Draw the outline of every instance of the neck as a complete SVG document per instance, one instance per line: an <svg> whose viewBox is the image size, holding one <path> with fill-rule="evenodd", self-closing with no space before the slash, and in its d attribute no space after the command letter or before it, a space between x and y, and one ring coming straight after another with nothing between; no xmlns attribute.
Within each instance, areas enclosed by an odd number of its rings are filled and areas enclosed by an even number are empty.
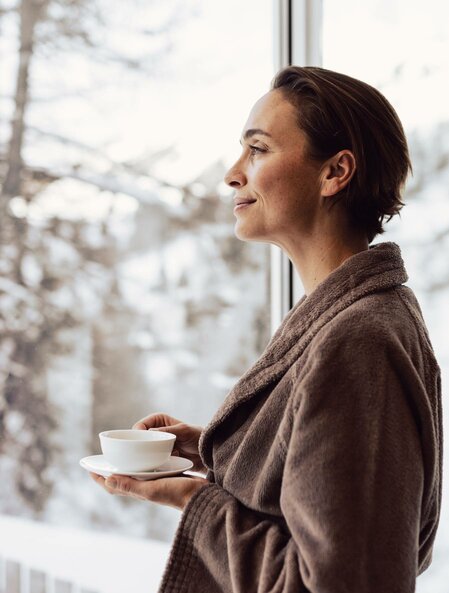
<svg viewBox="0 0 449 593"><path fill-rule="evenodd" d="M310 237L305 240L296 242L292 241L289 245L282 246L283 251L287 254L300 278L307 296L312 293L323 280L346 260L356 254L369 248L368 239L363 235L348 234L344 235L333 235L321 232L319 237Z"/></svg>

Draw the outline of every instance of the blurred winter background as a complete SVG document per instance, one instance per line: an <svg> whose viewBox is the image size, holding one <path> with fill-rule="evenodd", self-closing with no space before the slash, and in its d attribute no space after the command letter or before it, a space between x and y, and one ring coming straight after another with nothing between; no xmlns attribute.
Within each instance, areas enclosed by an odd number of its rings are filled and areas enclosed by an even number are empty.
<svg viewBox="0 0 449 593"><path fill-rule="evenodd" d="M193 0L131 0L123 3L106 0L0 0L1 63L0 94L0 177L2 181L0 215L0 513L54 525L170 542L181 514L175 509L105 495L78 465L81 457L99 452L98 431L129 426L143 416L159 410L194 424L206 425L235 381L261 353L270 335L269 246L242 243L233 236L234 219L231 195L221 179L240 149L239 138L250 107L267 89L273 73L272 0L209 2ZM8 593L13 593L14 569L7 565ZM0 523L0 539L8 541L7 522Z"/></svg>
<svg viewBox="0 0 449 593"><path fill-rule="evenodd" d="M98 431L128 425L149 412L162 411L196 424L206 424L236 380L261 352L270 336L269 247L243 243L234 238L231 196L222 182L224 172L239 152L238 138L252 103L267 90L273 71L273 29L272 0L127 0L0 0L0 393L0 557L18 539L22 551L35 526L46 529L41 548L63 549L63 541L79 541L78 550L102 534L95 560L104 544L136 558L135 542L160 542L162 547L146 549L163 559L181 514L174 509L106 496L77 464L81 457L99 452ZM443 1L371 0L323 1L323 65L361 78L379 87L398 109L409 139L414 167L402 215L378 241L393 240L401 244L412 286L420 301L446 381L449 367L445 308L449 287L449 272L446 255L449 238L449 102L445 93L449 57L448 8ZM92 565L78 565L75 585L64 584L62 567L57 581L39 580L36 565L30 575L17 563L0 561L0 592L78 591ZM432 567L417 581L419 593L447 593L449 541L447 491ZM123 591L117 583L103 593ZM52 564L65 567L61 554Z"/></svg>

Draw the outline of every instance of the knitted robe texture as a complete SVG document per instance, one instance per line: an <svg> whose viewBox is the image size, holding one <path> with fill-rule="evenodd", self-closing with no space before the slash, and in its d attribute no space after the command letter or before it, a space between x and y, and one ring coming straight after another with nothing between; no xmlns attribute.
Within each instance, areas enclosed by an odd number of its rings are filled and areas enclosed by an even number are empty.
<svg viewBox="0 0 449 593"><path fill-rule="evenodd" d="M237 383L202 434L199 447L210 483L197 491L183 511L159 591L163 593L414 593L416 577L429 566L440 513L442 469L442 421L440 373L418 303L407 282L407 276L398 245L382 242L347 259L307 296L302 297L287 315L259 359Z"/></svg>

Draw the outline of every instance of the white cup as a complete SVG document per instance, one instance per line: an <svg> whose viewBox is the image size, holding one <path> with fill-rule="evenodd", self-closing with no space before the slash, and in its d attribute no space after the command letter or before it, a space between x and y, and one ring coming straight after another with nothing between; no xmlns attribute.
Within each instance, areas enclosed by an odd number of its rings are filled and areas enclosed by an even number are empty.
<svg viewBox="0 0 449 593"><path fill-rule="evenodd" d="M99 433L101 448L105 459L114 466L114 469L119 472L141 472L154 469L160 466L169 459L177 436L170 433L159 431L124 429L120 430L110 430Z"/></svg>

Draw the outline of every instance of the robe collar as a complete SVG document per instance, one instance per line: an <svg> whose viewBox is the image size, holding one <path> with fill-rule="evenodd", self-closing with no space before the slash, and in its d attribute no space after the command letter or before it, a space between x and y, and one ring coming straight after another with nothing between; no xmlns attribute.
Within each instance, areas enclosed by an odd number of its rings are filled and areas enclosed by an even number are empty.
<svg viewBox="0 0 449 593"><path fill-rule="evenodd" d="M203 431L199 443L200 454L206 466L212 469L212 435L237 407L256 396L271 384L275 384L299 358L312 339L323 326L340 312L356 301L367 295L396 287L406 282L408 278L399 246L392 242L385 242L371 246L347 259L321 282L310 295L301 297L283 320L260 357L242 376L227 396L223 404Z"/></svg>

